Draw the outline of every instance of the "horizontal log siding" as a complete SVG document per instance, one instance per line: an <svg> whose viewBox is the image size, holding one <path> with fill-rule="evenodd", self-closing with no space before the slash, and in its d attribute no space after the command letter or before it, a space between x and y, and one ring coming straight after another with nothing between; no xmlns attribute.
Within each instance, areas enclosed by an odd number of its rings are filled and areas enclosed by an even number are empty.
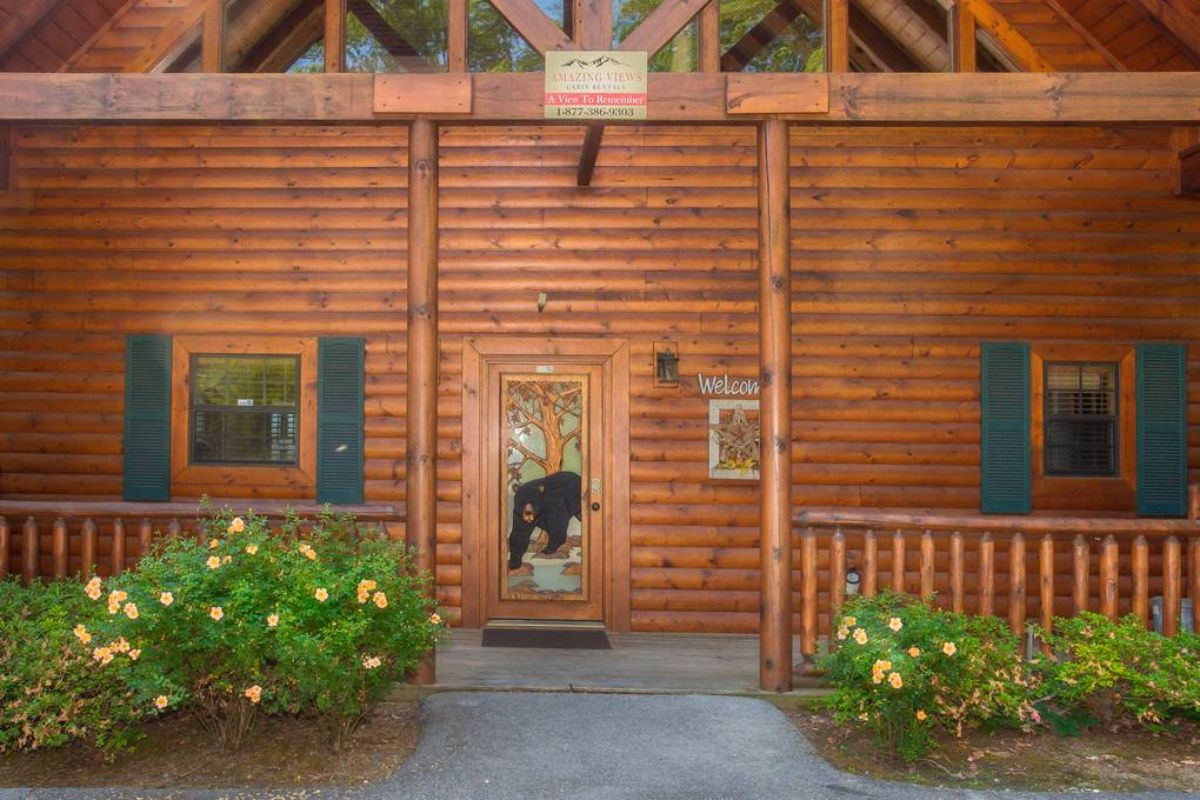
<svg viewBox="0 0 1200 800"><path fill-rule="evenodd" d="M406 128L402 126L329 128L293 127L29 127L14 132L14 190L0 195L0 494L7 498L121 498L125 333L366 335L366 492L369 502L403 502L406 212ZM252 484L196 487L179 495L297 499L288 487Z"/></svg>
<svg viewBox="0 0 1200 800"><path fill-rule="evenodd" d="M1149 129L865 129L796 127L792 155L795 500L798 508L816 505L962 509L978 507L978 343L984 338L1101 342L1200 338L1200 206L1172 197L1167 132ZM16 138L16 190L0 195L0 372L0 491L7 496L119 496L123 332L360 333L368 335L367 501L404 500L404 129L363 126L332 128L115 126L20 129ZM582 129L453 127L442 132L441 369L439 437L439 584L452 619L461 600L461 355L464 336L502 334L620 337L631 341L631 594L635 630L753 631L757 620L757 488L706 479L707 408L694 381L697 372L753 377L756 371L757 241L752 128L608 128L591 189L573 187ZM654 389L650 348L657 339L679 344L681 388ZM1200 399L1192 389L1191 463L1200 468ZM880 532L881 581L890 581L890 533ZM1006 591L1006 553L997 552L997 593ZM1200 375L1200 351L1192 349L1190 384ZM540 291L550 296L544 313L535 309Z"/></svg>

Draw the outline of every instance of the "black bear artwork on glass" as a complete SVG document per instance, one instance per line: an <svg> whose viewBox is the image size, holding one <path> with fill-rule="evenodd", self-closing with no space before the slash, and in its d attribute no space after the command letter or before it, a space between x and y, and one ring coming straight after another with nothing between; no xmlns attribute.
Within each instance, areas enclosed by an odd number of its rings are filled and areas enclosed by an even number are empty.
<svg viewBox="0 0 1200 800"><path fill-rule="evenodd" d="M553 554L566 541L568 526L572 516L582 521L582 483L580 474L567 471L560 471L543 478L530 481L516 487L514 496L512 525L508 536L508 568L514 570L520 568L534 529L539 528L547 532L548 542L542 553L546 555Z"/></svg>

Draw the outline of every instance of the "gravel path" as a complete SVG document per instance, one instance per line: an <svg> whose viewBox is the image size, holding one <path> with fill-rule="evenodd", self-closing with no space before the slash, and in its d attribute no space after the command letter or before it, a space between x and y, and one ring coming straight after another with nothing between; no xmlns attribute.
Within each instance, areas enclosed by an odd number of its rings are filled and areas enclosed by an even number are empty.
<svg viewBox="0 0 1200 800"><path fill-rule="evenodd" d="M840 773L821 760L783 714L766 701L740 697L588 694L453 692L433 695L423 702L423 735L415 755L393 778L353 790L312 790L284 793L223 792L101 793L94 790L0 790L0 799L130 797L164 799L169 798L362 798L366 800L547 800L557 798L585 800L737 800L798 798L804 800L974 798L1049 800L1060 797L1121 797L1087 792L1059 794L940 790L881 782ZM1185 795L1144 793L1125 796L1145 800Z"/></svg>

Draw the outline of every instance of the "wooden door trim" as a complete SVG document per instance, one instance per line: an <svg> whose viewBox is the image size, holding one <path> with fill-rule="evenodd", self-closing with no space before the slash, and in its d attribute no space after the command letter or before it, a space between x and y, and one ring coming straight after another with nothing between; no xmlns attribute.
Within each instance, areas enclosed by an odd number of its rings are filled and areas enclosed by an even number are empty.
<svg viewBox="0 0 1200 800"><path fill-rule="evenodd" d="M607 489L605 524L607 531L604 564L604 617L606 626L615 631L628 631L630 623L629 402L629 346L627 340L604 339L520 337L472 337L464 339L462 349L463 376L462 461L461 619L463 627L478 627L483 623L485 578L482 561L486 544L481 534L486 524L485 463L481 449L487 429L484 417L488 367L497 364L513 363L545 358L567 363L600 365L603 379L602 412L606 434L601 467Z"/></svg>

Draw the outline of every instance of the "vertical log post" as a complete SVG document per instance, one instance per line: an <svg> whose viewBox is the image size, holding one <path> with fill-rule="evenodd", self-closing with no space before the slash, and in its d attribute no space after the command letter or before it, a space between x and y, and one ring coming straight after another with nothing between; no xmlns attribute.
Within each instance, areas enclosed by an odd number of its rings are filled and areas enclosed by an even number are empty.
<svg viewBox="0 0 1200 800"><path fill-rule="evenodd" d="M468 44L468 17L467 0L448 0L447 9L447 33L448 71L458 73L467 72L468 66L467 56Z"/></svg>
<svg viewBox="0 0 1200 800"><path fill-rule="evenodd" d="M833 622L840 614L845 601L846 573L846 540L845 535L839 527L831 537L830 550L830 584L829 588L831 615L831 630L833 626Z"/></svg>
<svg viewBox="0 0 1200 800"><path fill-rule="evenodd" d="M1198 632L1200 632L1200 538L1194 536L1189 540L1188 551L1188 582L1189 586L1188 595L1191 598L1194 628Z"/></svg>
<svg viewBox="0 0 1200 800"><path fill-rule="evenodd" d="M721 44L720 35L720 15L719 0L710 0L698 14L699 26L699 41L700 71L706 73L720 73Z"/></svg>
<svg viewBox="0 0 1200 800"><path fill-rule="evenodd" d="M324 39L324 69L326 73L340 73L345 71L346 39L346 19L347 15L346 0L325 0Z"/></svg>
<svg viewBox="0 0 1200 800"><path fill-rule="evenodd" d="M975 72L977 68L976 19L960 0L956 0L950 8L948 21L951 52L951 68L953 72L968 73Z"/></svg>
<svg viewBox="0 0 1200 800"><path fill-rule="evenodd" d="M935 542L931 531L925 531L922 535L920 541L920 593L922 600L926 603L932 603L934 597L935 587Z"/></svg>
<svg viewBox="0 0 1200 800"><path fill-rule="evenodd" d="M1117 619L1119 607L1118 584L1118 577L1119 557L1118 544L1114 536L1110 534L1102 541L1099 568L1100 594L1100 612L1110 619Z"/></svg>
<svg viewBox="0 0 1200 800"><path fill-rule="evenodd" d="M52 570L55 578L62 578L67 575L68 567L68 545L69 537L68 524L64 518L58 517L52 525L51 552L52 556Z"/></svg>
<svg viewBox="0 0 1200 800"><path fill-rule="evenodd" d="M985 616L994 614L995 582L995 543L990 533L984 533L979 539L979 614Z"/></svg>
<svg viewBox="0 0 1200 800"><path fill-rule="evenodd" d="M811 528L807 528L802 532L801 545L801 562L803 607L801 613L801 654L810 659L816 652L818 617L818 597L817 532Z"/></svg>
<svg viewBox="0 0 1200 800"><path fill-rule="evenodd" d="M1073 613L1078 614L1089 609L1089 575L1090 571L1089 558L1089 549L1086 539L1081 535L1077 535L1073 541L1072 548L1072 554L1073 580L1072 584L1073 606Z"/></svg>
<svg viewBox="0 0 1200 800"><path fill-rule="evenodd" d="M1041 541L1039 555L1039 591L1041 610L1040 622L1044 632L1048 634L1052 631L1054 614L1055 586L1055 555L1054 540L1051 534L1046 534Z"/></svg>
<svg viewBox="0 0 1200 800"><path fill-rule="evenodd" d="M950 566L951 608L956 613L963 613L965 606L965 575L964 552L964 538L961 532L956 531L952 534L950 542Z"/></svg>
<svg viewBox="0 0 1200 800"><path fill-rule="evenodd" d="M11 534L7 519L0 515L0 580L7 578L10 572L11 538Z"/></svg>
<svg viewBox="0 0 1200 800"><path fill-rule="evenodd" d="M81 525L81 563L82 573L85 578L89 578L96 574L98 537L98 528L94 520L89 517Z"/></svg>
<svg viewBox="0 0 1200 800"><path fill-rule="evenodd" d="M791 600L791 326L790 224L789 215L789 126L785 120L773 118L761 122L758 137L759 273L759 346L761 451L760 568L761 581L760 630L760 686L767 691L789 691L792 687Z"/></svg>
<svg viewBox="0 0 1200 800"><path fill-rule="evenodd" d="M862 593L869 598L876 595L878 588L878 549L877 536L874 531L869 530L864 534L863 547L863 560Z"/></svg>
<svg viewBox="0 0 1200 800"><path fill-rule="evenodd" d="M906 541L904 533L900 530L896 530L893 535L892 546L892 567L891 574L893 591L903 593L906 589Z"/></svg>
<svg viewBox="0 0 1200 800"><path fill-rule="evenodd" d="M40 532L36 521L31 515L26 521L23 528L22 549L22 582L27 585L38 575L39 567L39 558Z"/></svg>
<svg viewBox="0 0 1200 800"><path fill-rule="evenodd" d="M826 67L828 72L850 72L850 48L849 23L850 7L849 0L824 0L824 8L826 47Z"/></svg>
<svg viewBox="0 0 1200 800"><path fill-rule="evenodd" d="M201 60L202 65L201 71L207 73L224 73L225 57L225 25L226 21L225 0L207 0L202 23L201 47L202 51Z"/></svg>
<svg viewBox="0 0 1200 800"><path fill-rule="evenodd" d="M1008 601L1009 622L1011 630L1017 635L1021 635L1026 620L1026 551L1024 538L1021 532L1013 533L1009 546L1009 596Z"/></svg>
<svg viewBox="0 0 1200 800"><path fill-rule="evenodd" d="M416 552L416 566L431 575L436 573L436 502L438 343L438 127L432 120L420 118L412 122L409 133L408 214L407 396L406 409L407 463L406 488L407 516L407 542ZM432 651L422 662L413 677L418 684L430 684L436 680L435 657Z"/></svg>
<svg viewBox="0 0 1200 800"><path fill-rule="evenodd" d="M119 518L113 520L111 549L110 553L111 561L110 574L115 577L123 572L126 561L125 553L126 547L126 535L124 521Z"/></svg>
<svg viewBox="0 0 1200 800"><path fill-rule="evenodd" d="M1143 626L1148 626L1150 618L1149 605L1149 547L1145 537L1139 534L1133 544L1131 564L1132 572L1132 613L1136 615L1141 619Z"/></svg>
<svg viewBox="0 0 1200 800"><path fill-rule="evenodd" d="M1181 596L1181 547L1179 539L1173 535L1165 540L1163 550L1163 600L1162 631L1165 636L1175 636L1179 628L1179 615Z"/></svg>

